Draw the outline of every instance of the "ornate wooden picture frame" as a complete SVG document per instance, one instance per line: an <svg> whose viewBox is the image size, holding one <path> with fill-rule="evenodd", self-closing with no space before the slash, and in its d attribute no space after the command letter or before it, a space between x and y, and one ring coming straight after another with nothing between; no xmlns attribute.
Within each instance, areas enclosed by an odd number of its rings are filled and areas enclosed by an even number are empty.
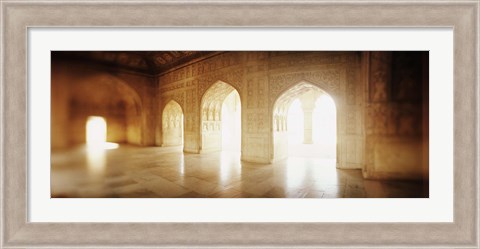
<svg viewBox="0 0 480 249"><path fill-rule="evenodd" d="M119 247L123 246L154 247L194 246L199 247L228 246L257 247L273 246L296 247L316 246L329 247L370 247L374 246L413 247L448 247L479 248L478 193L478 132L479 2L474 0L457 1L394 1L382 2L354 1L333 3L325 1L294 2L274 1L251 2L221 1L215 2L123 1L119 2L65 1L27 1L1 1L2 66L1 71L1 118L2 210L2 247L9 248L30 247ZM339 27L448 27L454 29L454 222L448 223L66 223L34 223L28 221L28 187L29 141L27 55L28 31L30 27L107 27Z"/></svg>

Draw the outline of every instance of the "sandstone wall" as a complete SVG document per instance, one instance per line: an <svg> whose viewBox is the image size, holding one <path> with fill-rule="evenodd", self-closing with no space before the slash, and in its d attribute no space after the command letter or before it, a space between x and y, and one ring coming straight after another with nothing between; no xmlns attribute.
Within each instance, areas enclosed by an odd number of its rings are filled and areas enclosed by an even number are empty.
<svg viewBox="0 0 480 249"><path fill-rule="evenodd" d="M108 125L108 141L123 142L145 146L177 145L183 143L185 152L197 153L218 150L221 142L219 111L223 99L234 90L239 93L241 105L241 159L250 162L268 163L285 158L288 148L282 145L287 141L285 112L277 107L285 96L292 98L297 96L305 86L312 86L330 95L335 102L337 113L337 167L362 169L365 178L397 179L428 179L428 53L386 52L225 52L154 77L131 72L73 61L52 60L51 118L52 124L52 149L57 149L84 142L86 117L94 115L106 117ZM169 114L168 103L179 103L173 116ZM183 141L177 140L183 126ZM176 132L169 132L171 123ZM180 111L184 122L179 120Z"/></svg>
<svg viewBox="0 0 480 249"><path fill-rule="evenodd" d="M368 178L395 179L421 179L425 174L425 166L428 147L428 99L424 99L423 95L428 96L428 82L424 82L428 77L428 60L423 59L428 56L428 52L371 52L366 55L368 70L368 76L366 124L366 165L363 170L364 176Z"/></svg>
<svg viewBox="0 0 480 249"><path fill-rule="evenodd" d="M156 118L154 114L156 109L154 96L156 83L154 78L116 70L111 70L100 67L93 67L83 63L58 60L52 60L51 101L51 121L52 125L51 136L51 149L60 149L77 144L85 143L86 123L88 116L103 116L107 122L107 141L114 142L126 142L138 145L153 145L155 141L154 137Z"/></svg>
<svg viewBox="0 0 480 249"><path fill-rule="evenodd" d="M174 146L183 144L183 113L181 108L179 104L172 99L165 107L162 114L162 120L163 133L162 131L163 137L163 141L162 146Z"/></svg>
<svg viewBox="0 0 480 249"><path fill-rule="evenodd" d="M185 151L197 153L202 150L202 140L201 115L199 106L206 91L214 84L220 81L229 84L239 93L242 106L242 160L265 163L275 160L275 152L273 114L274 103L282 94L301 82L305 82L316 86L325 91L333 97L336 103L338 114L338 166L344 168L361 168L363 164L364 125L364 93L365 83L361 76L361 53L357 52L227 52L187 66L160 76L158 94L159 106L173 99L181 105L185 116ZM161 144L161 123L157 122L157 144Z"/></svg>

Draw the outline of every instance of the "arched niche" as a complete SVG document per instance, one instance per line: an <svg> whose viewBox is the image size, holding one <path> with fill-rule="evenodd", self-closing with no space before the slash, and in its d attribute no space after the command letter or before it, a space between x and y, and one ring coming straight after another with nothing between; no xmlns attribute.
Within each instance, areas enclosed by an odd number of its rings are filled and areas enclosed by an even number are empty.
<svg viewBox="0 0 480 249"><path fill-rule="evenodd" d="M181 106L175 100L170 100L165 106L162 113L162 137L163 139L162 146L175 146L183 144L183 112Z"/></svg>
<svg viewBox="0 0 480 249"><path fill-rule="evenodd" d="M218 81L213 84L206 90L201 99L200 110L200 153L205 152L220 151L222 148L222 106L225 100L229 95L234 94L238 95L238 99L240 102L240 96L237 90L231 85L222 81Z"/></svg>
<svg viewBox="0 0 480 249"><path fill-rule="evenodd" d="M107 141L112 142L138 144L142 144L142 131L141 112L142 106L140 98L136 91L129 86L126 82L114 76L107 74L99 74L79 79L71 83L68 105L69 112L70 140L72 144L84 143L86 139L86 124L88 117L93 116L103 117L106 121L107 125Z"/></svg>

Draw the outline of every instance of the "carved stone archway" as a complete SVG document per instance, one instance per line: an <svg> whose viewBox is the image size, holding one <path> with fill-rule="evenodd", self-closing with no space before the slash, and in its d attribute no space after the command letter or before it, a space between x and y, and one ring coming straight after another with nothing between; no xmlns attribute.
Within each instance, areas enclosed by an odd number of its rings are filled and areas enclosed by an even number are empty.
<svg viewBox="0 0 480 249"><path fill-rule="evenodd" d="M107 123L107 141L124 143L125 142L140 145L144 143L144 138L142 122L143 114L142 102L137 91L127 82L115 76L105 73L100 73L80 78L75 81L72 81L69 99L70 121L70 138L74 143L83 142L85 138L85 124L89 116L99 116L105 118Z"/></svg>
<svg viewBox="0 0 480 249"><path fill-rule="evenodd" d="M162 137L163 139L162 146L174 146L183 144L183 112L181 107L176 101L172 100L165 105L162 114Z"/></svg>
<svg viewBox="0 0 480 249"><path fill-rule="evenodd" d="M330 97L329 93L317 86L309 82L303 81L295 84L283 92L280 96L278 96L273 105L272 116L272 129L273 147L272 154L273 156L272 161L276 161L284 159L288 156L288 140L287 131L288 129L287 124L288 110L293 100L300 96L311 93L318 96L324 94ZM337 137L339 136L338 129L338 115L337 116ZM337 148L337 156L338 154L338 146ZM338 113L338 109L336 107L337 113Z"/></svg>
<svg viewBox="0 0 480 249"><path fill-rule="evenodd" d="M222 81L217 81L208 88L202 96L200 108L200 142L199 140L200 148L200 153L205 152L219 151L222 147L222 143L221 134L222 130L221 125L221 115L222 105L227 96L233 92L238 92L233 86Z"/></svg>

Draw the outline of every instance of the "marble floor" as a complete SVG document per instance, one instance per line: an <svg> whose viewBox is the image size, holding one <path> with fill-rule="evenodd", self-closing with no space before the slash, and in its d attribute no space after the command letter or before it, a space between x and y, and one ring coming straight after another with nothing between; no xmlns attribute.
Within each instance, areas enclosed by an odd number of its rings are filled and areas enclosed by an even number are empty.
<svg viewBox="0 0 480 249"><path fill-rule="evenodd" d="M119 148L106 150L98 149L92 150L82 146L66 151L52 153L51 158L52 167L51 176L51 197L56 198L69 197L80 198L84 197L93 198L363 198L378 197L408 198L429 197L421 182L401 181L375 181L362 179L361 170L351 170L335 169L335 160L306 157L290 157L283 161L267 165L242 162L238 153L222 152L203 154L184 154L181 147L138 147L121 144Z"/></svg>

